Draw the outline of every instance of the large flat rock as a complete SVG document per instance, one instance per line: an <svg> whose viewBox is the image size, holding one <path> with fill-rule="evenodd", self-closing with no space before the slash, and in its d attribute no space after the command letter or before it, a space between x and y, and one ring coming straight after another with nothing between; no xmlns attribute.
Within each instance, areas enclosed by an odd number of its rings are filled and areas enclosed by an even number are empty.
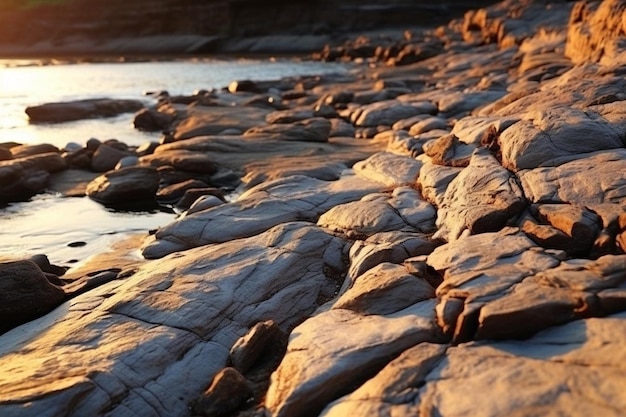
<svg viewBox="0 0 626 417"><path fill-rule="evenodd" d="M343 269L340 256L344 242L309 224L290 223L253 238L200 248L146 264L126 280L112 282L73 299L46 316L0 336L0 414L4 416L150 416L187 416L189 403L203 391L217 372L227 364L229 348L257 322L272 318L286 332L312 312L319 301L330 298L339 285L333 277Z"/></svg>

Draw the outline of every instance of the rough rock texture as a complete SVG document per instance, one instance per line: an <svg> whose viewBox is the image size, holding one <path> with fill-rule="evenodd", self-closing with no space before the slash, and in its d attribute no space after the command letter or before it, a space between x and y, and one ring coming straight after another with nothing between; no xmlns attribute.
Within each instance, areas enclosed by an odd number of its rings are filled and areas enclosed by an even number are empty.
<svg viewBox="0 0 626 417"><path fill-rule="evenodd" d="M372 375L394 356L411 346L424 341L436 342L440 338L433 320L433 301L424 301L388 315L361 315L350 310L334 309L319 314L303 323L293 331L284 360L273 375L265 404L274 416L315 416L322 410L325 404L349 391L364 378ZM333 333L328 332L329 327L334 329Z"/></svg>
<svg viewBox="0 0 626 417"><path fill-rule="evenodd" d="M575 63L596 62L603 60L608 63L626 63L626 56L623 49L626 31L624 27L624 21L626 14L626 4L620 0L613 0L600 2L578 2L574 8L570 17L565 55Z"/></svg>
<svg viewBox="0 0 626 417"><path fill-rule="evenodd" d="M143 259L137 259L137 245L99 259L87 275L73 267L63 277L45 276L63 287L68 301L47 315L0 335L0 416L186 417L197 414L253 416L438 416L623 415L626 408L623 371L626 298L626 72L620 57L624 55L623 1L586 2L507 0L435 29L367 34L320 52L320 59L353 61L351 72L324 76L291 77L280 80L236 80L224 89L179 96L159 95L158 112L171 118L160 144L136 149L143 170L151 170L162 202L173 202L190 186L178 219L143 237ZM49 171L63 168L58 159L74 168L89 168L92 154L103 144L93 138L84 146L68 144L62 157L51 147L0 143L0 190L31 179L41 191ZM237 3L241 10L279 11L286 5ZM388 19L399 3L389 2L373 11ZM344 12L371 8L354 2ZM108 140L105 145L123 151L130 148ZM315 9L325 12L324 3L314 2Z"/></svg>
<svg viewBox="0 0 626 417"><path fill-rule="evenodd" d="M202 392L217 372L226 366L230 346L256 322L270 317L286 332L312 312L319 301L330 298L337 287L334 275L343 269L340 256L344 243L314 226L302 223L288 223L255 237L195 249L148 264L130 278L105 285L71 300L49 315L2 336L0 367L0 410L3 416L32 415L42 416L125 415L129 413L177 416L188 416L188 402Z"/></svg>
<svg viewBox="0 0 626 417"><path fill-rule="evenodd" d="M622 362L625 354L621 348L626 327L626 314L622 313L602 319L582 320L545 330L526 341L477 342L446 348L440 345L420 344L405 352L357 390L327 407L322 416L335 417L350 415L403 416L428 415L454 416L475 414L480 409L480 415L494 417L504 415L550 415L558 412L570 416L583 416L599 414L616 417L621 415L626 405L619 387L625 383Z"/></svg>
<svg viewBox="0 0 626 417"><path fill-rule="evenodd" d="M49 183L51 173L59 172L67 168L65 160L57 153L44 153L21 158L9 159L4 161L0 161L0 202L6 203L7 202L24 200L46 189Z"/></svg>
<svg viewBox="0 0 626 417"><path fill-rule="evenodd" d="M156 239L143 248L143 255L148 258L158 258L170 253L212 243L223 242L257 234L279 224L299 220L316 221L320 214L337 205L356 200L367 194L382 189L381 184L361 179L351 174L337 181L320 181L310 177L296 176L261 184L247 191L234 202L222 205L187 216L160 229L155 235Z"/></svg>
<svg viewBox="0 0 626 417"><path fill-rule="evenodd" d="M516 178L508 171L501 166L493 156L485 152L473 154L469 166L451 181L447 188L439 207L437 222L439 229L438 234L446 240L455 240L466 230L473 234L496 231L500 229L512 218L521 212L526 206L526 201Z"/></svg>

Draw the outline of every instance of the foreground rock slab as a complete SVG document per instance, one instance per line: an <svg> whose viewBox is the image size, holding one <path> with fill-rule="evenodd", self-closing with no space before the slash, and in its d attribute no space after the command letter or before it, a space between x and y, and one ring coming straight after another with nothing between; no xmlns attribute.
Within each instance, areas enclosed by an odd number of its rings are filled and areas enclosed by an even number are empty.
<svg viewBox="0 0 626 417"><path fill-rule="evenodd" d="M130 415L189 416L189 403L203 392L215 375L227 364L231 346L257 322L271 318L286 332L307 317L319 302L330 298L337 289L335 278L343 269L341 258L344 242L309 224L290 223L253 238L200 248L147 264L125 281L114 281L67 302L48 315L0 336L0 415L5 416L125 416Z"/></svg>

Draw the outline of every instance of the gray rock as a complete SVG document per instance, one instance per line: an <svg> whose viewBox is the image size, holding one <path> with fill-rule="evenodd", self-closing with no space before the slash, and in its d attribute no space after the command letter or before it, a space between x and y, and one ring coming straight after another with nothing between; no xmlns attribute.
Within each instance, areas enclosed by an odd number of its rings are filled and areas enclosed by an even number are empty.
<svg viewBox="0 0 626 417"><path fill-rule="evenodd" d="M201 174L211 174L215 172L216 168L214 160L209 156L203 153L184 150L178 150L177 149L160 151L153 154L140 157L139 160L140 165L153 167L170 166L177 170L191 172ZM159 147L160 150L164 147Z"/></svg>
<svg viewBox="0 0 626 417"><path fill-rule="evenodd" d="M114 169L118 170L124 168L133 167L138 165L139 164L139 160L138 156L133 155L129 155L124 157L119 160Z"/></svg>
<svg viewBox="0 0 626 417"><path fill-rule="evenodd" d="M113 170L121 159L129 155L129 153L125 151L119 150L106 144L101 144L94 153L91 162L91 167L94 172L104 172Z"/></svg>
<svg viewBox="0 0 626 417"><path fill-rule="evenodd" d="M307 223L290 223L273 229L259 236L195 249L146 264L130 277L112 282L74 298L51 314L0 336L0 415L11 416L27 413L44 417L63 415L124 415L131 410L140 415L185 416L189 414L189 402L200 395L216 374L227 365L230 348L253 324L271 318L285 331L289 331L313 312L318 303L330 299L337 288L336 278L344 269L340 256L344 242Z"/></svg>
<svg viewBox="0 0 626 417"><path fill-rule="evenodd" d="M131 100L102 98L100 99L92 99L67 102L58 102L29 107L25 110L31 121L36 122L52 122L54 123L98 117L112 117L124 113L137 111L143 107L143 102L136 100Z"/></svg>
<svg viewBox="0 0 626 417"><path fill-rule="evenodd" d="M60 150L56 146L49 144L38 144L36 145L21 145L13 147L10 150L11 154L14 159L27 157L37 155L49 153L60 153Z"/></svg>
<svg viewBox="0 0 626 417"><path fill-rule="evenodd" d="M282 344L283 340L286 341L286 336L276 324L271 319L254 325L246 335L237 340L230 351L230 356L233 366L240 372L244 374L248 371L258 362L262 361L264 355L272 353L271 350L277 350L277 345Z"/></svg>
<svg viewBox="0 0 626 417"><path fill-rule="evenodd" d="M435 297L435 290L426 280L408 273L406 268L400 265L388 263L381 263L358 277L351 287L338 298L333 304L332 309L347 309L365 315L385 315L394 313L418 302L430 299Z"/></svg>
<svg viewBox="0 0 626 417"><path fill-rule="evenodd" d="M19 201L27 199L36 194L45 190L49 183L50 175L61 171L67 168L67 162L57 153L49 153L45 154L39 154L27 157L0 161L0 202L4 202Z"/></svg>
<svg viewBox="0 0 626 417"><path fill-rule="evenodd" d="M381 101L358 108L352 113L350 117L355 126L364 127L373 127L381 125L386 125L390 126L402 119L406 119L421 114L434 114L437 108L429 102L416 102L412 103L395 100L389 100L387 101Z"/></svg>
<svg viewBox="0 0 626 417"><path fill-rule="evenodd" d="M416 401L418 388L424 385L427 375L444 357L447 346L429 343L421 343L406 350L378 373L349 395L343 397L332 403L322 412L321 417L368 416L414 416L419 414L420 403Z"/></svg>
<svg viewBox="0 0 626 417"><path fill-rule="evenodd" d="M140 167L129 167L120 170L110 171L96 178L87 185L86 193L89 198L106 205L118 205L128 203L154 202L155 197L159 184L159 176L157 172L154 168Z"/></svg>
<svg viewBox="0 0 626 417"><path fill-rule="evenodd" d="M499 141L502 152L502 161L504 166L513 171L536 168L556 158L578 155L601 150L620 148L624 146L623 134L608 122L601 115L566 107L530 112L523 116L522 120L514 124L502 132ZM591 142L588 138L595 138Z"/></svg>
<svg viewBox="0 0 626 417"><path fill-rule="evenodd" d="M453 334L455 339L460 342L473 339L477 325L480 308L488 301L502 295L511 287L525 278L561 264L558 255L538 247L522 233L509 234L502 233L485 233L473 236L469 236L436 248L428 257L427 264L443 276L444 281L437 289L437 295L441 301L437 308L439 325ZM462 301L462 306L458 306L458 300Z"/></svg>
<svg viewBox="0 0 626 417"><path fill-rule="evenodd" d="M614 174L626 171L626 148L608 151L601 151L579 156L572 160L565 160L562 164L522 171L518 175L527 198L534 203L567 203L582 206L587 206L607 203L622 204L626 195L626 183L622 177Z"/></svg>
<svg viewBox="0 0 626 417"><path fill-rule="evenodd" d="M175 119L174 115L170 113L158 111L158 109L150 109L144 108L135 114L133 124L135 128L144 131L162 131L166 130L171 126Z"/></svg>

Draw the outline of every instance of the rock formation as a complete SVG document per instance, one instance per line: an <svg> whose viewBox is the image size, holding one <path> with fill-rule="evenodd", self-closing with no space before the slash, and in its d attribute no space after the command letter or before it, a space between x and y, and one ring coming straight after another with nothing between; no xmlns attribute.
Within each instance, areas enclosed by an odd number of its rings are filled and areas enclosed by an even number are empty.
<svg viewBox="0 0 626 417"><path fill-rule="evenodd" d="M0 416L177 416L226 414L244 416L490 416L513 415L623 416L626 411L625 377L626 293L626 111L624 52L625 1L579 2L508 1L472 12L448 25L375 46L374 39L359 39L321 52L327 60L358 56L369 63L355 74L339 77L305 77L270 83L241 82L223 91L184 97L169 97L155 109L172 117L162 144L134 151L138 166L109 171L89 184L88 193L94 197L117 184L124 189L138 172L148 176L146 195L201 197L173 222L146 237L142 251L145 258L93 280L89 287L53 286L53 292L69 299L51 312L0 335ZM59 161L91 160L102 143L92 142L61 157L49 148L12 148L0 171L32 169L36 178ZM243 179L238 194L223 198L214 188L233 176ZM354 134L350 137L335 136L337 126Z"/></svg>

